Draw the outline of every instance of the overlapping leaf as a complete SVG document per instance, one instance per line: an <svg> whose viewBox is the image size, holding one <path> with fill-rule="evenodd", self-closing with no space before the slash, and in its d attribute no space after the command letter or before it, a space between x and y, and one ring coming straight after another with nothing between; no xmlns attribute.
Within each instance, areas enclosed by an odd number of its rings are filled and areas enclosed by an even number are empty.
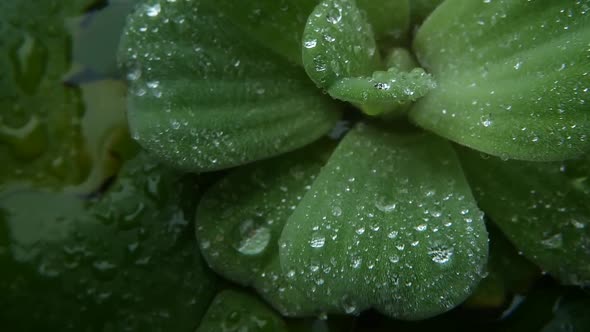
<svg viewBox="0 0 590 332"><path fill-rule="evenodd" d="M457 305L468 296L481 277L487 258L487 235L483 221L452 149L445 141L423 134L395 134L362 124L347 134L289 219L282 233L279 246L281 265L293 284L305 293L311 301L330 312L355 313L371 307L391 316L406 319L417 319L439 314Z"/></svg>
<svg viewBox="0 0 590 332"><path fill-rule="evenodd" d="M276 158L246 166L234 171L205 194L198 208L196 233L202 252L209 264L215 271L229 279L242 285L255 287L261 295L284 315L294 316L313 315L320 312L299 290L293 288L282 271L278 260L278 239L287 220L303 196L307 192L328 156L332 145L322 142L313 146Z"/></svg>
<svg viewBox="0 0 590 332"><path fill-rule="evenodd" d="M240 332L244 331L255 332L287 332L288 330L285 323L279 315L254 296L248 293L229 290L224 290L216 296L204 317L202 322L195 332L216 332L220 331L229 332Z"/></svg>
<svg viewBox="0 0 590 332"><path fill-rule="evenodd" d="M514 161L506 161L493 157L482 157L478 153L462 148L461 155L465 170L472 185L480 206L523 254L542 268L567 284L586 285L590 283L590 189L588 178L590 174L590 162L588 158L563 162L545 163Z"/></svg>
<svg viewBox="0 0 590 332"><path fill-rule="evenodd" d="M170 2L146 1L130 16L121 44L120 60L129 72L131 88L129 99L129 121L134 137L147 149L164 161L187 170L209 170L225 168L273 156L308 144L327 132L334 124L338 116L334 109L334 104L312 85L302 70L271 50L270 41L263 43L246 31L251 28L259 37L271 32L265 28L250 27L256 21L235 18L235 14L230 14L222 9L230 6L217 6L217 1L200 0L190 2L182 1ZM277 7L269 2L265 10Z"/></svg>
<svg viewBox="0 0 590 332"><path fill-rule="evenodd" d="M417 124L440 135L472 148L497 156L526 160L552 161L576 157L590 150L590 118L589 114L590 78L590 54L588 50L588 37L590 33L589 1L556 1L480 0L474 1L448 0L438 7L420 29L414 42L414 47L421 64L435 76L439 86L414 106L410 116Z"/></svg>

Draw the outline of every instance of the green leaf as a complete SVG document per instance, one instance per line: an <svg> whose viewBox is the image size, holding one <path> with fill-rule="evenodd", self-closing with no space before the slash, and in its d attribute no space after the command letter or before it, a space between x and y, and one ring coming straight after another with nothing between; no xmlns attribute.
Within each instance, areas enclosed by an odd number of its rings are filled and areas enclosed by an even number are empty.
<svg viewBox="0 0 590 332"><path fill-rule="evenodd" d="M284 322L280 316L269 308L257 298L247 293L230 290L224 290L216 296L210 307L205 315L201 324L195 332L240 332L244 331L255 332L287 332L287 328Z"/></svg>
<svg viewBox="0 0 590 332"><path fill-rule="evenodd" d="M84 179L89 170L89 161L83 147L79 124L83 111L79 90L62 84L61 78L69 68L69 50L67 46L71 39L64 26L64 18L80 14L92 0L61 1L57 0L39 1L3 1L0 5L0 65L3 69L0 79L0 172L0 187L12 181L28 181L50 186L78 183Z"/></svg>
<svg viewBox="0 0 590 332"><path fill-rule="evenodd" d="M410 113L410 117L421 126L456 142L486 153L506 158L539 161L553 161L576 157L590 150L589 84L590 58L587 41L590 33L590 18L587 1L554 1L550 0L528 1L507 0L499 1L474 1L450 0L444 2L421 27L414 42L414 48L420 61L435 77L438 87L418 102Z"/></svg>
<svg viewBox="0 0 590 332"><path fill-rule="evenodd" d="M331 129L339 116L334 110L336 104L324 96L311 84L303 71L267 48L275 41L268 40L263 44L246 32L245 21L237 21L213 0L166 2L146 1L129 17L120 48L120 62L129 69L130 89L128 116L132 133L141 145L164 161L182 169L204 171L226 168L273 156L296 149L315 140Z"/></svg>
<svg viewBox="0 0 590 332"><path fill-rule="evenodd" d="M526 294L541 275L537 266L518 253L516 249L494 224L486 224L489 235L489 242L488 273L466 302L465 306L471 308L490 308L501 309L507 305L510 298L515 294Z"/></svg>
<svg viewBox="0 0 590 332"><path fill-rule="evenodd" d="M269 48L276 53L285 57L294 63L301 64L301 42L304 27L308 17L318 2L318 0L278 0L244 1L221 0L217 1L209 1L221 12L229 17L233 23L259 44Z"/></svg>
<svg viewBox="0 0 590 332"><path fill-rule="evenodd" d="M394 42L403 40L409 28L410 18L410 3L413 1L405 0L383 0L379 1L371 0L356 0L357 6L362 10L366 12L367 18L370 23L375 34L376 39L382 43L386 41Z"/></svg>
<svg viewBox="0 0 590 332"><path fill-rule="evenodd" d="M428 92L434 84L430 77L423 72L410 74L403 73L393 68L386 72L378 71L382 66L371 26L353 0L323 0L310 16L303 35L303 61L306 71L312 80L320 87L325 88L332 97L358 105L367 114L374 115L390 111L407 102L415 100ZM365 7L377 17L378 5L364 1ZM381 8L380 15L384 15L384 11L395 5L387 0L385 8ZM374 20L382 23L386 22L382 17ZM394 18L390 17L392 23Z"/></svg>
<svg viewBox="0 0 590 332"><path fill-rule="evenodd" d="M305 70L311 79L321 88L328 88L339 80L348 77L367 76L380 67L380 59L371 26L356 4L354 0L323 0L316 7L308 19L303 36L303 62Z"/></svg>
<svg viewBox="0 0 590 332"><path fill-rule="evenodd" d="M332 144L322 142L310 147L273 159L263 161L237 169L211 188L203 197L198 207L196 232L203 255L209 264L216 272L233 281L245 286L252 286L270 303L285 316L301 316L317 314L314 305L303 294L291 286L282 272L278 259L278 239L286 221L310 186L328 157Z"/></svg>
<svg viewBox="0 0 590 332"><path fill-rule="evenodd" d="M503 161L496 157L482 156L476 152L461 148L460 153L466 173L471 183L480 206L500 228L518 249L528 258L566 284L585 285L590 284L590 208L588 204L590 200L590 185L587 180L590 175L590 158L556 163L542 163L515 161Z"/></svg>
<svg viewBox="0 0 590 332"><path fill-rule="evenodd" d="M415 101L428 93L436 84L430 75L426 74L422 68L417 68L409 72L400 71L399 69L393 67L386 71L375 71L371 77L344 78L334 83L328 90L332 97L355 104L363 105L363 111L370 115L377 115L386 112L390 113L397 108L401 112L405 112L406 109L399 108L399 106Z"/></svg>
<svg viewBox="0 0 590 332"><path fill-rule="evenodd" d="M194 178L182 176L141 155L125 165L114 186L97 202L75 192L57 192L31 188L16 188L0 193L0 266L3 272L0 276L0 321L14 331L102 331L106 330L163 331L194 331L215 293L216 278L207 268L199 253L193 234L194 202L196 191Z"/></svg>
<svg viewBox="0 0 590 332"><path fill-rule="evenodd" d="M281 265L296 287L305 292L312 301L328 312L353 313L372 307L390 316L405 319L419 319L435 315L453 308L467 297L480 280L487 258L487 235L483 221L451 146L443 140L423 133L405 134L393 134L377 128L361 124L347 134L285 225L279 243Z"/></svg>
<svg viewBox="0 0 590 332"><path fill-rule="evenodd" d="M412 25L416 26L420 24L444 1L442 0L411 0L410 3L410 13Z"/></svg>
<svg viewBox="0 0 590 332"><path fill-rule="evenodd" d="M419 65L410 51L404 48L394 48L389 50L385 61L388 68L394 68L403 71L408 72L415 68L419 67Z"/></svg>

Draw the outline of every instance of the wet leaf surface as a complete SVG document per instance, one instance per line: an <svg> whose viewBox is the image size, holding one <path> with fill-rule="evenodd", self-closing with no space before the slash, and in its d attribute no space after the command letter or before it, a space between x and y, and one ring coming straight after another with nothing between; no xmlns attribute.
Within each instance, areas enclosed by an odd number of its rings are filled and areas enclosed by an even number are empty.
<svg viewBox="0 0 590 332"><path fill-rule="evenodd" d="M421 319L442 313L461 303L470 293L482 277L487 257L487 235L481 213L477 207L452 149L445 141L426 134L395 134L367 125L361 124L347 134L285 225L279 243L281 265L296 287L327 312L353 314L372 307L390 316L405 319Z"/></svg>
<svg viewBox="0 0 590 332"><path fill-rule="evenodd" d="M410 118L422 127L463 145L500 157L523 160L552 161L574 158L590 151L590 119L589 115L590 77L590 54L588 50L588 36L590 32L589 1L564 1L545 0L538 1L486 0L468 1L450 0L444 2L420 28L414 41L414 49L421 63L436 79L438 87L416 104L410 113Z"/></svg>
<svg viewBox="0 0 590 332"><path fill-rule="evenodd" d="M338 118L334 103L313 86L302 69L275 53L269 48L270 42L262 43L244 30L246 21L237 20L210 0L192 2L171 2L145 1L129 18L120 49L120 61L128 69L131 88L128 101L130 126L133 136L144 147L165 162L186 170L204 171L227 168L270 157L293 150L314 141L329 131Z"/></svg>
<svg viewBox="0 0 590 332"><path fill-rule="evenodd" d="M301 199L310 187L332 150L332 144L323 141L314 145L283 156L243 167L232 172L225 178L215 185L205 194L198 207L196 231L202 253L211 267L218 273L231 280L245 286L252 286L283 315L292 316L316 315L320 310L298 290L294 289L281 269L278 254L278 239L287 220Z"/></svg>
<svg viewBox="0 0 590 332"><path fill-rule="evenodd" d="M528 258L566 284L581 285L588 285L590 281L590 207L588 203L590 196L590 186L587 179L590 174L590 162L588 157L578 160L550 163L542 163L515 161L504 161L499 158L483 155L468 149L459 149L464 168L472 186L479 205L500 228L516 247Z"/></svg>

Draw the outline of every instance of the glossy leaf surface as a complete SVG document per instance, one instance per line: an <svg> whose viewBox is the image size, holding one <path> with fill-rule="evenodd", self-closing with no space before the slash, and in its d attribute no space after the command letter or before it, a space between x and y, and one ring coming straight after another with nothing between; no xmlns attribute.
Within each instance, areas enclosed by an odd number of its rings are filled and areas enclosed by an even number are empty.
<svg viewBox="0 0 590 332"><path fill-rule="evenodd" d="M310 78L321 88L328 88L342 78L350 77L367 76L380 67L380 58L371 26L356 4L354 0L325 0L320 2L309 17L303 35L303 63L306 71Z"/></svg>
<svg viewBox="0 0 590 332"><path fill-rule="evenodd" d="M590 163L588 158L556 163L542 163L515 161L506 161L493 157L483 157L476 152L461 148L461 156L464 167L480 206L523 254L542 268L567 284L586 285L590 283L590 188L588 177L590 173Z"/></svg>
<svg viewBox="0 0 590 332"><path fill-rule="evenodd" d="M418 319L435 315L450 309L465 299L480 280L487 258L487 235L482 219L451 146L443 140L424 134L394 134L361 123L344 138L289 219L282 233L279 246L281 265L296 287L305 292L309 298L329 312L355 313L372 307L390 316L406 319Z"/></svg>
<svg viewBox="0 0 590 332"><path fill-rule="evenodd" d="M333 102L321 94L301 69L275 53L268 46L251 37L245 30L245 21L234 18L211 0L167 2L145 1L129 19L121 44L120 61L128 69L131 88L129 99L129 120L132 133L142 146L164 161L182 169L203 171L227 168L287 152L312 142L327 132L338 118Z"/></svg>
<svg viewBox="0 0 590 332"><path fill-rule="evenodd" d="M252 286L269 302L284 315L314 315L314 306L302 293L291 286L282 272L278 258L278 239L287 220L316 177L331 151L331 144L322 142L313 146L276 158L260 162L237 169L210 189L203 197L198 207L196 233L203 254L211 267L220 274L233 281L245 286Z"/></svg>
<svg viewBox="0 0 590 332"><path fill-rule="evenodd" d="M196 193L194 179L183 177L155 163L145 156L141 156L126 165L112 188L97 203L76 193L23 188L0 192L0 257L0 267L3 272L0 276L0 320L8 330L23 331L53 330L58 331L117 330L166 331L194 331L215 293L216 277L206 268L193 237L194 198Z"/></svg>
<svg viewBox="0 0 590 332"><path fill-rule="evenodd" d="M463 145L494 155L514 159L544 161L553 161L576 157L590 150L590 113L590 54L588 50L588 37L590 33L589 1L523 1L513 0L475 1L449 0L439 6L420 29L414 41L414 48L421 63L435 78L439 86L413 107L410 116L418 125Z"/></svg>
<svg viewBox="0 0 590 332"><path fill-rule="evenodd" d="M288 330L284 322L281 317L264 303L254 296L248 293L230 290L224 290L216 296L204 317L202 322L196 332L240 332L244 331L253 332L287 332Z"/></svg>

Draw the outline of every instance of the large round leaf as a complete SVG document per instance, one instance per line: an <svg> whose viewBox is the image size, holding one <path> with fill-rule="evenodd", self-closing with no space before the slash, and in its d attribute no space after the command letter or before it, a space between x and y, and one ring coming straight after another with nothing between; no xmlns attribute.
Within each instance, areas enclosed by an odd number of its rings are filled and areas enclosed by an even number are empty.
<svg viewBox="0 0 590 332"><path fill-rule="evenodd" d="M252 36L254 20L239 20L227 13L233 6L217 6L216 1L210 0L164 2L147 0L129 17L120 48L120 62L129 70L130 88L128 117L133 135L143 146L161 159L180 168L200 171L226 168L287 152L309 143L327 132L334 124L338 117L333 103L314 87L301 69L271 50L272 40L261 40Z"/></svg>
<svg viewBox="0 0 590 332"><path fill-rule="evenodd" d="M276 158L259 162L237 169L211 188L203 197L197 211L196 233L204 257L214 270L225 277L244 286L252 286L269 302L284 315L293 316L313 315L319 313L314 304L307 299L302 292L292 287L280 267L278 256L278 239L287 220L301 199L310 187L328 156L333 144L322 143Z"/></svg>
<svg viewBox="0 0 590 332"><path fill-rule="evenodd" d="M590 174L590 158L552 163L545 163L514 161L504 161L498 158L483 155L467 149L461 149L460 153L466 173L471 183L480 206L524 255L566 284L585 285L590 284L590 202L590 186L587 181Z"/></svg>
<svg viewBox="0 0 590 332"><path fill-rule="evenodd" d="M438 87L416 105L410 113L411 118L420 126L459 143L490 154L512 159L550 161L576 157L590 150L590 100L590 54L588 50L588 38L590 31L589 1L566 1L544 0L531 1L509 0L448 0L439 6L420 29L414 42L414 47L420 61L435 77Z"/></svg>
<svg viewBox="0 0 590 332"><path fill-rule="evenodd" d="M361 124L347 134L320 173L287 222L281 235L279 248L281 265L295 286L304 291L311 301L330 312L354 313L372 307L386 314L403 319L418 319L435 315L453 308L466 298L481 279L487 258L487 234L483 221L451 146L445 141L424 133L404 134L393 134L378 128Z"/></svg>

